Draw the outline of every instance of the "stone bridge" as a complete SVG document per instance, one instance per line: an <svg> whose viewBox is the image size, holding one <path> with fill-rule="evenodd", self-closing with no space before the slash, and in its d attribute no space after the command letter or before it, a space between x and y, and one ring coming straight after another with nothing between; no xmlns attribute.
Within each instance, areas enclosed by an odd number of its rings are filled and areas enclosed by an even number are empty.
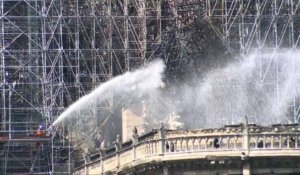
<svg viewBox="0 0 300 175"><path fill-rule="evenodd" d="M184 130L167 130L163 127L141 136L134 133L131 140L122 144L118 138L113 147L106 149L99 149L99 153L92 155L86 155L85 160L78 164L73 173L78 174L158 174L166 175L187 174L270 174L274 173L277 174L300 174L300 127L298 124L284 125L274 125L265 127L247 124L226 126L223 128L214 129Z"/></svg>

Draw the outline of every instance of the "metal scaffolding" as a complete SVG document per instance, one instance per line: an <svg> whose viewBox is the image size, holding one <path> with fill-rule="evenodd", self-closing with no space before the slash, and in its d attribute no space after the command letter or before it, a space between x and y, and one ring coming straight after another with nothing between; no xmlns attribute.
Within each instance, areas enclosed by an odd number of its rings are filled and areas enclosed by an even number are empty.
<svg viewBox="0 0 300 175"><path fill-rule="evenodd" d="M284 73L280 70L282 65L281 59L286 56L279 53L284 49L288 49L294 51L299 49L300 32L299 13L300 1L296 0L206 0L206 17L212 27L229 51L234 55L240 55L241 59L252 53L256 53L257 57L264 57L263 53L271 53L271 55L266 62L261 63L259 72L257 77L257 81L260 81L262 86L266 88L273 89L273 94L270 94L270 98L275 96L278 104L281 100L280 87L280 82ZM297 122L299 121L299 100L296 94L299 94L299 84L294 84L294 89L290 98L292 102L290 105L291 112L289 117L290 121ZM286 66L290 66L290 71L295 71L295 65L294 61L291 61L293 65L283 65ZM289 59L293 60L296 58L291 58Z"/></svg>
<svg viewBox="0 0 300 175"><path fill-rule="evenodd" d="M69 128L61 128L58 134L41 137L36 137L36 130L42 123L47 128L66 107L101 83L109 80L115 76L134 69L155 58L164 58L162 52L165 45L162 40L163 30L173 20L170 6L168 1L156 0L149 1L139 0L67 0L1 0L0 20L1 62L0 66L1 72L0 79L1 97L0 104L1 108L0 113L1 124L0 133L0 174L21 173L32 173L47 174L51 173L70 174L73 164L71 157L75 154L75 149L71 144L72 136L64 137ZM106 110L108 117L114 101L110 98L104 105L102 110ZM39 147L34 146L38 143Z"/></svg>
<svg viewBox="0 0 300 175"><path fill-rule="evenodd" d="M115 76L134 69L155 58L161 58L173 65L180 61L184 54L181 50L186 46L184 26L189 26L200 13L193 13L197 11L206 10L206 19L232 55L238 54L244 57L252 52L261 53L272 52L274 57L269 59L268 66L261 66L259 71L258 78L262 85L274 89L274 95L280 100L278 81L281 75L278 70L274 76L272 70L276 70L279 58L277 52L280 48L288 48L295 49L299 48L300 30L299 9L300 1L294 0L157 0L2 0L0 14L0 89L1 93L0 108L0 174L25 173L56 174L70 174L74 163L72 157L80 154L72 144L72 134L68 133L68 128L64 126L60 127L55 135L37 137L36 132L41 124L48 128L56 118L71 104L101 83L109 80ZM294 121L299 121L299 100L294 96L291 105ZM113 98L109 98L100 109L109 117L115 102ZM294 85L294 95L300 90L299 85ZM179 51L178 57L169 57L177 54L166 52ZM176 43L181 47L176 50L169 47L176 47ZM206 9L201 9L204 4Z"/></svg>

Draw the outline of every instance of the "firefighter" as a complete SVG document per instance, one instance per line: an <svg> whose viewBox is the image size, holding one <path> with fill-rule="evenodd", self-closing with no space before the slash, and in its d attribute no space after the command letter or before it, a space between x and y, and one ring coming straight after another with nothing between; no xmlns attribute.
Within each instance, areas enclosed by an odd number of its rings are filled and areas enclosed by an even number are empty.
<svg viewBox="0 0 300 175"><path fill-rule="evenodd" d="M35 134L36 137L41 137L45 136L45 130L44 132L45 128L44 125L41 124L37 130ZM35 149L38 150L41 144L42 143L38 142L35 144Z"/></svg>

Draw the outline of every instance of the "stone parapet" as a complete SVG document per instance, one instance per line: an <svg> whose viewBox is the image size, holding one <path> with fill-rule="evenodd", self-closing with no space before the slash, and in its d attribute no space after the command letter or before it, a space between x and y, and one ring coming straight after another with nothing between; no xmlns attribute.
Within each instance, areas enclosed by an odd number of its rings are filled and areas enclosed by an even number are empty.
<svg viewBox="0 0 300 175"><path fill-rule="evenodd" d="M96 159L91 156L90 161L75 169L74 174L111 174L121 173L129 170L152 162L165 163L170 161L199 160L207 160L211 161L218 160L237 159L242 161L244 166L243 172L250 172L251 167L247 160L256 157L285 157L289 156L296 157L300 157L300 134L298 125L279 125L267 127L262 127L254 125L236 125L232 126L227 126L223 128L215 129L207 129L188 131L190 130L180 130L172 131L161 128L153 132L147 136L140 136L137 143L133 144L131 142L123 143L121 150L107 150L108 153L103 156L94 156Z"/></svg>

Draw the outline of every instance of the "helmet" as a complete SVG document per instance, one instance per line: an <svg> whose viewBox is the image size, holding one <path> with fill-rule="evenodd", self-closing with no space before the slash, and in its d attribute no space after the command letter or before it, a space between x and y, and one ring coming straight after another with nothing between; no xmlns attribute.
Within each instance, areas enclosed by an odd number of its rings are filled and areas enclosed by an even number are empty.
<svg viewBox="0 0 300 175"><path fill-rule="evenodd" d="M39 129L42 129L40 130L44 129L45 129L45 128L44 124L40 124L39 127Z"/></svg>

